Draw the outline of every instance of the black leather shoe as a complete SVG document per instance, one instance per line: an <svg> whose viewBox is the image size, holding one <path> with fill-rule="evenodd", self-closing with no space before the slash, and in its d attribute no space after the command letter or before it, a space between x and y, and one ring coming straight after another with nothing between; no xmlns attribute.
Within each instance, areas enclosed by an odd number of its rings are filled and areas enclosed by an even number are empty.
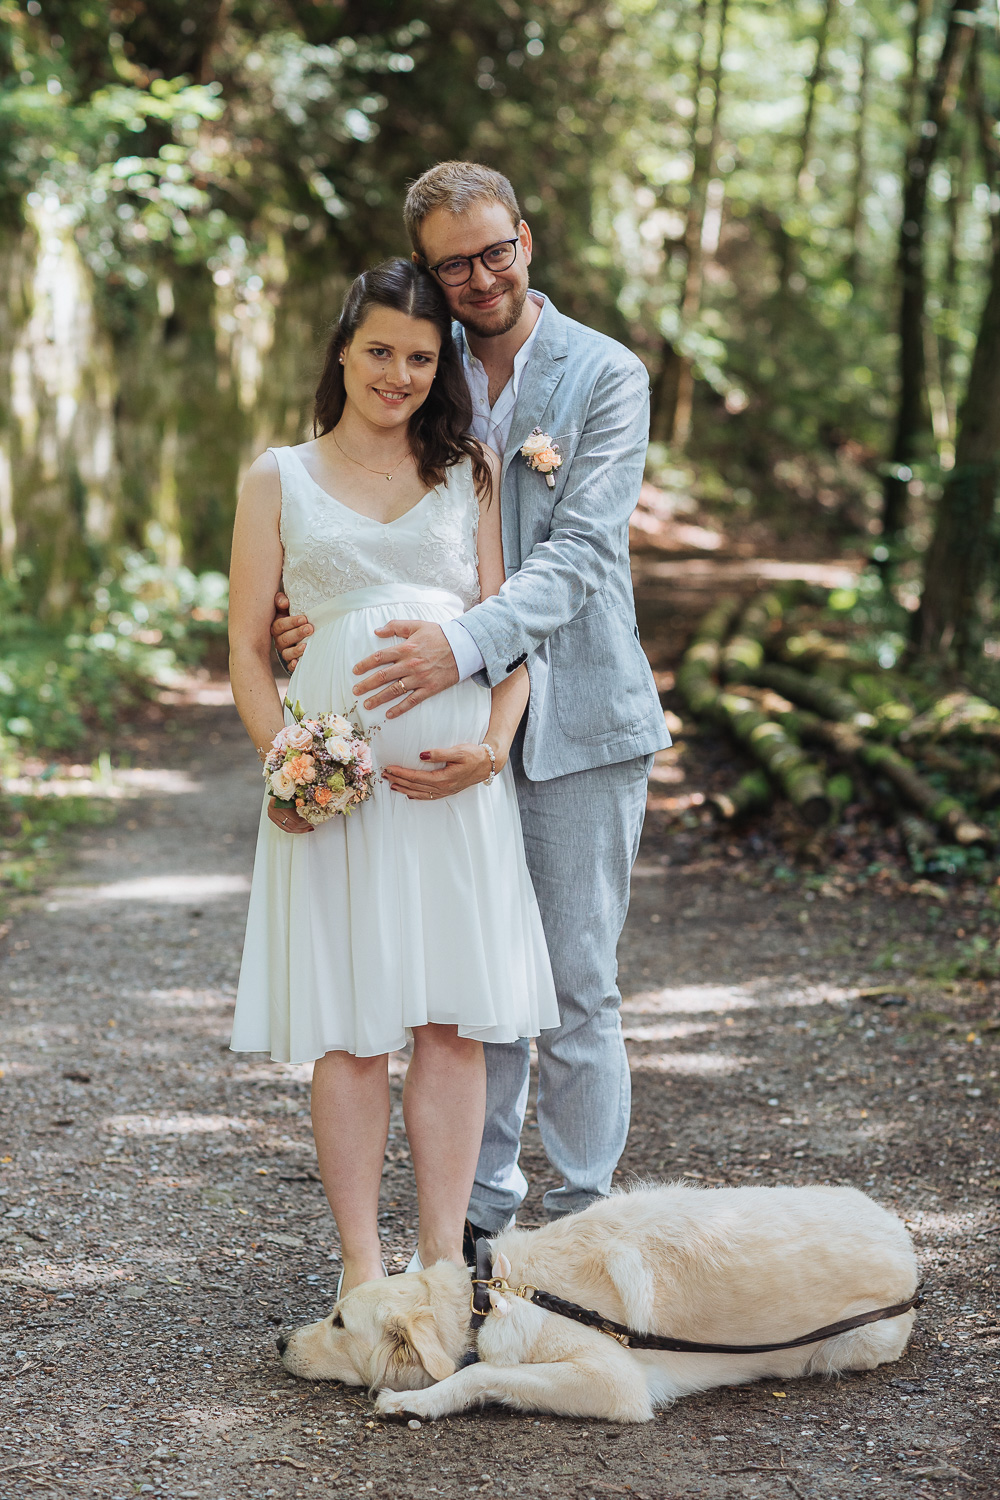
<svg viewBox="0 0 1000 1500"><path fill-rule="evenodd" d="M493 1233L476 1225L467 1218L464 1225L463 1238L463 1258L468 1266L475 1269L477 1260L476 1253L476 1242L481 1239L492 1238Z"/></svg>

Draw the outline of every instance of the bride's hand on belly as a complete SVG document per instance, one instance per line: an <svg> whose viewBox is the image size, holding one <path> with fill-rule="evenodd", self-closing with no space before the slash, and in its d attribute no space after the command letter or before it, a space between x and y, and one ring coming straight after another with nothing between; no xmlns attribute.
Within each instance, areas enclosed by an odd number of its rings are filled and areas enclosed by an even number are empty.
<svg viewBox="0 0 1000 1500"><path fill-rule="evenodd" d="M446 749L434 749L421 752L421 759L431 762L445 762L439 768L426 770L397 766L386 766L382 774L392 790L403 794L412 800L439 800L487 780L492 770L492 759L483 744L460 744Z"/></svg>

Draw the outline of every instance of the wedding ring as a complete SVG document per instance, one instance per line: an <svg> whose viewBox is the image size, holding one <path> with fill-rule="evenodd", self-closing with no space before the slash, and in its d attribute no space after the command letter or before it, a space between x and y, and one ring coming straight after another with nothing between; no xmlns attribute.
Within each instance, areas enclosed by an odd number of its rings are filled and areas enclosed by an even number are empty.
<svg viewBox="0 0 1000 1500"><path fill-rule="evenodd" d="M405 687L405 683L403 679L399 679L399 690L403 695L407 691Z"/></svg>

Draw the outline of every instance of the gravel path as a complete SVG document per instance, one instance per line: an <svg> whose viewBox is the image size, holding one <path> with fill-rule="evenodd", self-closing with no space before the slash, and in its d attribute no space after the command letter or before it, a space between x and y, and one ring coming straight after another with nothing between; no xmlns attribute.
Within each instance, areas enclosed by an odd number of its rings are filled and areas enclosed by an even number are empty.
<svg viewBox="0 0 1000 1500"><path fill-rule="evenodd" d="M623 953L624 1018L635 1070L635 1122L622 1172L715 1181L847 1181L866 1188L908 1218L933 1292L904 1361L864 1376L718 1391L683 1403L642 1430L487 1413L414 1429L376 1425L366 1398L285 1376L272 1346L276 1328L313 1318L329 1305L338 1265L332 1224L314 1171L308 1114L308 1069L231 1056L226 1047L256 823L257 767L224 691L194 692L148 740L134 791L114 827L82 836L57 885L17 914L0 960L3 993L0 1281L6 1328L0 1365L6 1415L0 1439L0 1494L12 1497L293 1497L314 1495L467 1496L797 1497L804 1500L1000 1493L995 1444L997 1311L992 1288L1000 1244L996 1144L998 986L915 978L929 949L945 958L961 910L929 932L926 901L767 890L746 858L712 857L650 818ZM384 1175L384 1228L392 1265L401 1266L412 1250L415 1206L398 1110ZM536 1214L548 1177L529 1118L525 1152L534 1180L524 1219ZM890 976L898 991L860 998L858 988L885 986L878 955L888 945L903 957Z"/></svg>

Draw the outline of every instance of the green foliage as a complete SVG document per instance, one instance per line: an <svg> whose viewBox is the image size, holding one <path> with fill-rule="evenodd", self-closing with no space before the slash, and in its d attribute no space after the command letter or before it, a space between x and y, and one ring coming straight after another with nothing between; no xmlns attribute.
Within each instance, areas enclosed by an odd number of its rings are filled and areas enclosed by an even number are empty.
<svg viewBox="0 0 1000 1500"><path fill-rule="evenodd" d="M696 0L304 0L232 0L124 0L112 7L89 0L0 1L0 244L17 365L0 351L0 446L11 450L15 504L0 549L34 558L33 600L58 615L118 548L151 546L160 561L223 568L238 478L262 444L304 432L319 347L349 276L386 255L407 252L399 208L407 183L435 159L482 158L510 175L536 238L532 278L568 312L631 343L649 363L655 394L670 351L690 361L698 378L691 445L701 496L721 505L757 505L781 535L821 520L835 535L872 533L894 402L900 185L921 93L940 41L944 7L933 7L914 64L914 4ZM929 382L937 434L909 479L916 529L899 543L909 579L954 448L955 416L976 338L995 210L995 188L983 143L1000 89L1000 60L984 11L975 68L932 171L927 245ZM62 334L85 345L71 390L53 385L38 265L52 262L56 245L65 256L45 295L76 300ZM902 652L908 618L896 599L860 593L857 602L882 629L877 659ZM692 252L702 260L698 295L684 302Z"/></svg>
<svg viewBox="0 0 1000 1500"><path fill-rule="evenodd" d="M197 660L207 641L224 630L227 581L218 574L194 575L184 568L164 569L145 555L131 552L102 574L90 600L57 629L44 627L25 605L22 586L9 583L0 594L0 754L69 751L113 730L131 706L176 672L179 664Z"/></svg>
<svg viewBox="0 0 1000 1500"><path fill-rule="evenodd" d="M15 795L0 798L0 894L4 888L22 893L37 889L67 830L80 826L104 826L114 821L115 809L109 802L74 796L63 797Z"/></svg>

